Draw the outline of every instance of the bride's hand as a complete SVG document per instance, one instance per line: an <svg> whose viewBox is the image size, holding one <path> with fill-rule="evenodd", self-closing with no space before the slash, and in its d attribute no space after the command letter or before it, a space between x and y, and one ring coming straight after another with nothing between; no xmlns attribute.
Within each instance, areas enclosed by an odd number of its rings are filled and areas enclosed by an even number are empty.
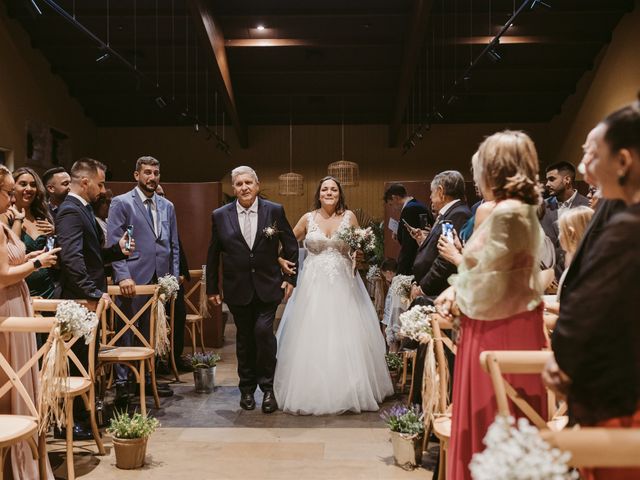
<svg viewBox="0 0 640 480"><path fill-rule="evenodd" d="M281 286L281 287L284 291L284 296L282 302L286 303L290 297L293 291L294 287L293 285L286 281L284 281Z"/></svg>
<svg viewBox="0 0 640 480"><path fill-rule="evenodd" d="M280 265L282 272L287 275L292 276L296 274L296 264L281 257L278 257L278 262Z"/></svg>

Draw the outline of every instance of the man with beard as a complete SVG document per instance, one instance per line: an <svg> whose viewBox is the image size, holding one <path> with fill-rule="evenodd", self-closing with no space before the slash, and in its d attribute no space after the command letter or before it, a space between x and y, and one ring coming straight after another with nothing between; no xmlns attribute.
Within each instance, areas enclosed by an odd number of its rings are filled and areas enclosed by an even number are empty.
<svg viewBox="0 0 640 480"><path fill-rule="evenodd" d="M104 264L116 260L124 259L136 249L134 244L129 250L125 249L126 238L123 234L107 244L111 247L103 248L103 234L96 222L91 206L105 190L105 165L93 159L84 158L74 163L71 169L71 177L70 191L58 209L55 221L58 245L61 249L59 257L61 272L62 299L88 299L91 308L95 309L99 300L104 297L108 300L106 279ZM76 423L73 430L73 439L78 440L86 440L92 438L91 433L87 426L89 419L79 396L74 403L74 419ZM87 347L84 341L78 341L72 347L78 358L85 360L88 356ZM80 375L75 363L70 362L70 375ZM64 438L66 433L56 430L56 438Z"/></svg>
<svg viewBox="0 0 640 480"><path fill-rule="evenodd" d="M149 297L135 295L135 285L155 284L159 278L167 274L179 277L179 249L177 223L174 206L168 199L155 194L160 180L160 161L150 156L142 156L137 161L134 177L138 185L127 193L114 197L111 203L107 224L107 232L108 244L121 237L129 226L133 227L132 235L136 241L136 251L125 260L117 261L112 263L114 284L119 285L124 297L119 297L118 305L129 318L141 309L147 301ZM127 368L118 365L116 383L119 396L124 395L128 372ZM138 323L141 333L148 338L149 332L149 317L148 313L140 317ZM133 335L130 330L121 339L121 345L132 345ZM172 391L167 387L159 390L159 396L172 396ZM148 382L148 392L153 393Z"/></svg>
<svg viewBox="0 0 640 480"><path fill-rule="evenodd" d="M63 202L70 190L71 177L70 176L63 167L56 167L46 171L42 177L42 181L47 191L48 207L53 218L55 219L58 208Z"/></svg>

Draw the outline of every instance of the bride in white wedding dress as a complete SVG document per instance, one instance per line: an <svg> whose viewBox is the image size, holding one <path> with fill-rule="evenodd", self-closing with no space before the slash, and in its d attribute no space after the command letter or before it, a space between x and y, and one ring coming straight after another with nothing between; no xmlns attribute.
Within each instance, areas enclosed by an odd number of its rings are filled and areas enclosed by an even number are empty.
<svg viewBox="0 0 640 480"><path fill-rule="evenodd" d="M278 342L277 364L274 382L275 395L283 411L295 414L338 414L348 411L357 412L378 410L379 404L394 391L385 361L385 343L379 329L377 315L360 276L354 275L348 246L337 236L341 230L357 223L355 215L346 208L341 186L332 176L321 180L315 196L316 210L304 215L293 230L299 240L303 239L308 252L294 292L288 302L276 335Z"/></svg>

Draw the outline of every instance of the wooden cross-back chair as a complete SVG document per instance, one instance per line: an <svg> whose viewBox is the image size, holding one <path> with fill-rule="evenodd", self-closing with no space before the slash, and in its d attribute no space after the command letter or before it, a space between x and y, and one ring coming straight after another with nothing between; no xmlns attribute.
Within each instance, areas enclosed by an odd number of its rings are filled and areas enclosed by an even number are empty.
<svg viewBox="0 0 640 480"><path fill-rule="evenodd" d="M135 285L135 296L149 296L149 298L141 308L130 318L125 314L115 302L117 297L123 296L119 286L108 286L108 292L111 302L109 315L102 315L102 335L101 348L98 354L98 361L97 372L104 372L106 368L118 364L127 365L134 374L140 389L140 407L142 415L146 415L145 378L145 367L150 371L155 409L160 407L155 375L155 333L157 313L158 291L158 285ZM135 324L144 313L149 311L149 338L146 338ZM135 338L141 345L137 346L121 346L116 343L130 330ZM100 392L104 394L104 387ZM119 325L118 319L123 325Z"/></svg>
<svg viewBox="0 0 640 480"><path fill-rule="evenodd" d="M562 430L569 422L566 413L567 408L565 402L557 403L554 395L547 390L548 419L544 419L518 392L504 377L503 374L541 374L547 361L553 356L553 351L545 351L486 351L481 353L480 360L483 369L490 375L494 390L499 414L507 416L511 414L509 404L509 399L528 418L531 423L541 430L549 429L556 431Z"/></svg>
<svg viewBox="0 0 640 480"><path fill-rule="evenodd" d="M73 428L74 424L73 409L73 401L77 396L81 398L89 414L91 429L99 454L104 456L106 453L96 421L95 400L95 353L97 338L98 325L96 325L93 332L93 338L87 349L87 356L84 365L72 349L76 342L85 342L84 337L74 337L64 343L65 354L70 362L74 364L79 372L79 376L70 376L68 381L65 385L66 408L65 412L66 426L66 446L67 478L71 480L75 479L75 473L73 457ZM36 315L43 312L55 312L58 306L64 300L55 300L33 299L33 308ZM95 312L99 322L105 313L105 302L101 299L98 304ZM87 302L82 300L75 301L86 306Z"/></svg>
<svg viewBox="0 0 640 480"><path fill-rule="evenodd" d="M198 334L200 341L200 349L203 354L205 351L203 332L203 326L206 313L202 311L202 307L201 296L206 294L204 290L206 286L202 279L203 269L197 269L188 271L192 279L197 279L194 284L189 290L185 292L184 298L187 311L186 320L186 327L189 333L191 339L192 353L196 353L196 337Z"/></svg>
<svg viewBox="0 0 640 480"><path fill-rule="evenodd" d="M7 379L0 387L0 399L15 389L19 398L25 403L30 415L6 414L0 414L0 466L0 480L3 478L3 468L6 455L12 446L22 441L27 443L31 451L33 458L38 460L39 477L44 478L46 465L46 448L45 437L42 433L37 441L40 417L34 402L22 382L22 378L34 368L38 368L38 362L49 350L51 342L47 341L28 361L15 370L0 350L0 369ZM0 317L0 333L50 333L55 325L55 318L33 317Z"/></svg>
<svg viewBox="0 0 640 480"><path fill-rule="evenodd" d="M430 323L432 328L432 338L434 342L434 350L436 358L436 366L439 379L438 387L439 391L438 405L431 419L425 418L425 431L429 432L431 428L440 442L439 447L439 457L438 480L444 480L446 477L446 456L451 433L451 405L449 402L449 395L451 378L445 348L452 352L455 356L457 349L451 339L442 332L443 329L451 329L452 325L445 319L438 315L432 315ZM423 449L425 448L428 437L425 434Z"/></svg>

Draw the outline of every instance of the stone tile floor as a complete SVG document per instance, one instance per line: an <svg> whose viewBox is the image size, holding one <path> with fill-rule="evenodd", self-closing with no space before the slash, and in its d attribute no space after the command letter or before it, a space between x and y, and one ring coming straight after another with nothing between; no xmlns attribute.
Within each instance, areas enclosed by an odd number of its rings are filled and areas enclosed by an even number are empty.
<svg viewBox="0 0 640 480"><path fill-rule="evenodd" d="M234 325L228 325L225 345L219 352L223 357L216 370L216 388L212 394L197 394L194 390L192 373L180 375L181 383L172 383L173 397L161 399L161 409L149 411L160 420L162 426L149 440L146 463L143 469L131 471L117 469L109 435L105 435L106 457L94 456L95 444L88 442L76 442L75 464L77 477L84 479L155 479L187 478L192 480L225 479L257 480L262 479L431 479L438 445L432 445L423 459L423 467L407 472L394 464L388 432L376 412L330 416L295 416L277 412L268 416L260 412L261 393L256 391L257 409L249 412L240 409L235 360ZM49 455L56 478L66 478L63 442L49 442ZM390 398L382 407L392 405L395 400ZM167 376L161 382L171 381Z"/></svg>

